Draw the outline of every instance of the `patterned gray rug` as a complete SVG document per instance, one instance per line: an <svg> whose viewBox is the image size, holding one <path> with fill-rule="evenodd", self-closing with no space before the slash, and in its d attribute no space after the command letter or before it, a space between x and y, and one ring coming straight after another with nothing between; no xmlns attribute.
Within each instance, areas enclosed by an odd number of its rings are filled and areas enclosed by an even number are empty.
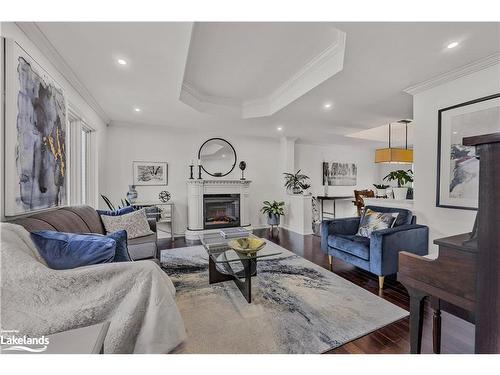
<svg viewBox="0 0 500 375"><path fill-rule="evenodd" d="M208 285L208 256L202 246L188 247L162 251L162 266L175 284L177 291L177 302L187 330L188 340L178 351L182 353L306 353L319 354L365 335L377 329L407 316L408 312L382 299L346 280L268 241L267 247L277 247L283 254L258 262L258 275L252 279L252 303L248 304L234 283L230 281L212 285Z"/></svg>

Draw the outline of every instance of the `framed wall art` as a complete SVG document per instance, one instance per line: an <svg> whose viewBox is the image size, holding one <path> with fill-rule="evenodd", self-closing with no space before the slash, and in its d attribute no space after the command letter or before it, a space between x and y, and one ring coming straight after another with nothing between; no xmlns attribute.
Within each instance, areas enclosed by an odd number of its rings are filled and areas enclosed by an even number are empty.
<svg viewBox="0 0 500 375"><path fill-rule="evenodd" d="M33 59L19 44L12 40L5 40L6 73L5 110L5 136L4 145L5 169L4 212L5 216L14 216L67 204L68 167L67 160L67 116L65 95L61 87L38 62Z"/></svg>
<svg viewBox="0 0 500 375"><path fill-rule="evenodd" d="M357 183L357 168L356 164L352 163L328 162L323 162L323 185L334 186L355 186Z"/></svg>
<svg viewBox="0 0 500 375"><path fill-rule="evenodd" d="M137 161L133 161L133 185L151 185L160 186L168 184L168 164L165 162L157 162Z"/></svg>
<svg viewBox="0 0 500 375"><path fill-rule="evenodd" d="M492 133L500 131L500 94L495 94L442 109L438 110L438 145L436 206L439 207L472 210L476 210L478 205L479 173L479 162L476 157L475 148L462 145L462 138Z"/></svg>

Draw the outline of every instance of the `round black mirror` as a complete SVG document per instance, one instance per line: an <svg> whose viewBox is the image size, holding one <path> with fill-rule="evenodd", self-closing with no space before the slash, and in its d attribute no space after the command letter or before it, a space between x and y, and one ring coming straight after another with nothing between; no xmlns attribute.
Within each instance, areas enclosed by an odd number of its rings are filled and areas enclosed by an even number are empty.
<svg viewBox="0 0 500 375"><path fill-rule="evenodd" d="M202 168L208 175L215 177L222 177L228 175L235 167L237 159L234 147L227 141L221 138L212 138L203 143L199 150L198 158L201 162Z"/></svg>

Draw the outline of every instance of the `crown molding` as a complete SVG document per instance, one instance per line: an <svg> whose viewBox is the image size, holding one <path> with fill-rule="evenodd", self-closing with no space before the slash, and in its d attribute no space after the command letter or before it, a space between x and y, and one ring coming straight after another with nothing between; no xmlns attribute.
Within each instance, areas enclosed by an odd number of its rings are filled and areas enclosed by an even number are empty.
<svg viewBox="0 0 500 375"><path fill-rule="evenodd" d="M235 115L244 119L270 116L275 113L323 82L341 71L343 67L346 37L345 33L337 29L337 39L320 53L314 56L287 80L268 95L263 97L242 101L232 98L219 97L201 92L192 83L184 81L180 95L181 101L202 112Z"/></svg>
<svg viewBox="0 0 500 375"><path fill-rule="evenodd" d="M338 37L336 41L306 63L293 75L268 96L254 100L247 101L243 103L242 110L243 118L262 117L272 115L326 80L339 72L343 69L343 65L346 35L343 31L337 31Z"/></svg>
<svg viewBox="0 0 500 375"><path fill-rule="evenodd" d="M232 98L220 97L206 94L200 91L190 83L185 80L182 85L182 89L195 98L200 101L214 104L218 105L233 106L237 106L241 104L241 101Z"/></svg>
<svg viewBox="0 0 500 375"><path fill-rule="evenodd" d="M87 88L85 86L79 79L69 65L59 53L35 22L16 22L16 24L26 35L56 69L69 83L73 88L84 100L98 115L107 125L110 121L110 118L98 103Z"/></svg>
<svg viewBox="0 0 500 375"><path fill-rule="evenodd" d="M196 89L193 85L185 81L183 82L179 98L182 102L199 111L205 113L216 115L216 114L237 117L241 117L241 106L240 102L230 98L224 98L205 94Z"/></svg>
<svg viewBox="0 0 500 375"><path fill-rule="evenodd" d="M500 63L500 53L496 53L486 57L445 73L441 74L422 82L406 88L403 91L409 94L414 95L424 91L443 84L485 69Z"/></svg>

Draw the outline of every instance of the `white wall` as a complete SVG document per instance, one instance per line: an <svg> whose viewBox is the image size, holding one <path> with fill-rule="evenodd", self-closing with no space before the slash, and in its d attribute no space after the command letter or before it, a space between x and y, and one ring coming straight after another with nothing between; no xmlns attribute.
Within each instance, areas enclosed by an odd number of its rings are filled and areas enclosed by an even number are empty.
<svg viewBox="0 0 500 375"><path fill-rule="evenodd" d="M332 186L328 187L328 195L354 195L354 190L369 189L373 189L373 183L377 182L378 174L374 160L374 155L375 149L364 146L331 145L331 146L316 145L296 144L295 153L295 167L311 178L311 191L313 195L324 195L324 187L322 184L322 161L352 162L357 164L357 186ZM355 205L350 200L336 202L336 212L338 217L348 216L352 216L356 215ZM332 209L325 207L325 211Z"/></svg>
<svg viewBox="0 0 500 375"><path fill-rule="evenodd" d="M475 211L441 208L436 207L437 142L438 124L438 110L443 108L500 92L500 65L496 65L489 68L430 89L419 93L414 96L414 136L415 198L414 205L418 218L418 222L428 225L430 229L430 242L437 238L471 231L476 213ZM431 251L436 254L437 248L432 245Z"/></svg>
<svg viewBox="0 0 500 375"><path fill-rule="evenodd" d="M202 143L211 137L220 137L228 140L237 151L237 164L244 159L247 163L246 178L253 181L250 186L251 198L251 222L254 227L266 226L266 217L259 212L263 200L282 200L284 196L283 179L283 157L279 139L255 138L208 132L195 132L169 128L122 124L113 124L108 129L108 138L106 159L104 165L106 171L105 184L100 193L106 195L116 204L127 195L128 185L132 184L132 162L136 160L157 161L167 161L169 166L167 186L137 186L140 201L156 201L161 190L169 191L175 204L175 233L182 236L186 228L187 218L187 190L186 181L189 176L188 166L191 159L197 159L198 150ZM330 147L324 146L295 144L295 169L300 169L311 178L313 195L323 194L322 177L322 160L350 161L358 164L358 188L368 188L375 182L376 169L373 160L373 149L361 150L357 147L335 145ZM353 203L348 201L338 205L340 215L351 216L355 214ZM355 187L330 187L330 194L352 195ZM223 179L240 179L241 173L237 166L234 171ZM207 175L203 173L203 178L214 178Z"/></svg>
<svg viewBox="0 0 500 375"><path fill-rule="evenodd" d="M98 167L98 175L95 182L96 184L94 191L99 192L103 177L102 160L106 143L106 124L99 116L85 101L80 95L53 65L49 61L42 53L14 23L1 23L1 36L9 39L13 39L27 51L33 59L39 63L61 86L67 99L68 106L77 110L79 114L90 126L96 130L95 135L95 139L97 144L96 151L96 163ZM2 123L2 129L4 129L4 116L0 116L0 120ZM0 158L3 158L3 147ZM15 126L15 124L6 124L9 126ZM2 136L2 146L3 144L3 134ZM2 220L4 219L2 210ZM98 201L96 196L95 201Z"/></svg>
<svg viewBox="0 0 500 375"><path fill-rule="evenodd" d="M266 226L265 216L258 212L264 200L280 200L282 196L282 178L280 164L280 140L265 139L237 136L217 133L184 131L177 129L135 125L115 124L108 128L107 156L104 166L106 173L106 182L100 193L108 196L112 202L117 203L126 196L128 185L132 183L132 162L135 160L168 162L168 186L137 186L140 201L158 201L158 193L163 190L169 191L175 204L175 233L182 236L186 228L187 218L187 188L186 181L189 176L189 164L191 159L197 159L198 151L202 143L211 137L220 137L230 141L237 153L237 165L231 174L221 178L226 179L239 179L241 175L238 165L241 160L248 162L245 177L251 181L250 192L251 222L253 226ZM210 179L216 178L203 173L203 178ZM104 205L102 199L99 204Z"/></svg>

